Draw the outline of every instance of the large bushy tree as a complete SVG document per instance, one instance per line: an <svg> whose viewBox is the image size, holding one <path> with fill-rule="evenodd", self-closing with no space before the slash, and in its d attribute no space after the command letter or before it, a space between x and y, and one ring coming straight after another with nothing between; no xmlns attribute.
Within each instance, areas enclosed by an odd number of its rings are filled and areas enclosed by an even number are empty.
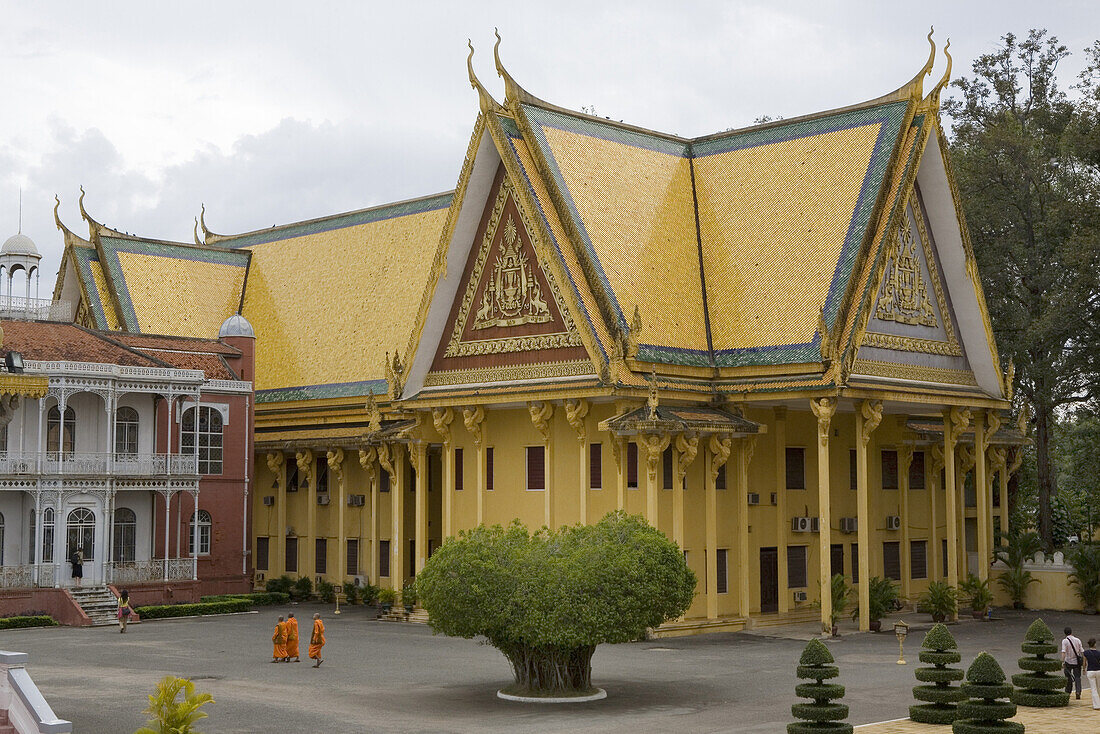
<svg viewBox="0 0 1100 734"><path fill-rule="evenodd" d="M436 550L416 579L420 602L429 614L429 625L437 632L467 638L482 636L503 653L512 666L517 692L579 694L591 691L591 659L597 645L638 640L650 629L685 613L693 597L697 579L674 542L636 516L614 511L594 525L543 529L533 534L517 521L507 528L482 526L465 531Z"/></svg>
<svg viewBox="0 0 1100 734"><path fill-rule="evenodd" d="M1040 537L1048 547L1054 545L1050 502L1057 489L1051 446L1058 409L1088 399L1093 390L1092 378L1100 361L1097 317L1100 264L1100 143L1096 142L1098 94L1089 74L1072 98L1059 87L1056 71L1070 51L1044 30L1031 30L1024 40L1007 33L996 51L979 56L973 65L973 76L953 82L962 95L946 101L943 108L952 121L951 154L1001 356L1014 360L1020 397L1030 406L1033 415ZM1100 44L1088 52L1091 70L1100 70Z"/></svg>

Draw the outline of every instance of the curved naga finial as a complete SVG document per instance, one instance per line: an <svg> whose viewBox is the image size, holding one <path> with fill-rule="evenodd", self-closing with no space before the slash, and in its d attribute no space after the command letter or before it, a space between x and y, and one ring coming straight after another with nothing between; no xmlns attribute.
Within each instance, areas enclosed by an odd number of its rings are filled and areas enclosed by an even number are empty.
<svg viewBox="0 0 1100 734"><path fill-rule="evenodd" d="M517 102L521 100L523 96L523 91L503 66L499 54L499 48L502 40L498 30L495 26L494 33L496 37L496 41L494 45L494 58L496 70L498 74L505 82L505 106Z"/></svg>
<svg viewBox="0 0 1100 734"><path fill-rule="evenodd" d="M199 244L210 244L211 239L221 237L210 230L205 223L205 204L202 202L200 209L200 213L198 221L199 226L202 231L204 242Z"/></svg>
<svg viewBox="0 0 1100 734"><path fill-rule="evenodd" d="M194 241L196 245L200 245L204 244L200 241L199 234L199 225L198 216L194 220Z"/></svg>
<svg viewBox="0 0 1100 734"><path fill-rule="evenodd" d="M59 208L61 204L60 200L59 195L55 194L55 206L53 210L55 222L57 229L64 232L68 229L63 225L60 219L59 214Z"/></svg>
<svg viewBox="0 0 1100 734"><path fill-rule="evenodd" d="M472 88L478 92L480 108L483 113L494 111L499 111L503 109L492 97L477 78L472 65L472 58L474 54L474 48L470 39L468 39L469 53L467 60L468 74Z"/></svg>
<svg viewBox="0 0 1100 734"><path fill-rule="evenodd" d="M937 84L930 95L930 99L934 105L938 107L940 94L944 87L949 83L952 66L952 58L949 52L950 44L949 38L944 48L944 53L947 58L947 67L942 78Z"/></svg>
<svg viewBox="0 0 1100 734"><path fill-rule="evenodd" d="M89 222L93 221L86 211L84 204L84 200L86 193L82 184L79 188L80 194L78 201L79 208L81 215L84 220Z"/></svg>

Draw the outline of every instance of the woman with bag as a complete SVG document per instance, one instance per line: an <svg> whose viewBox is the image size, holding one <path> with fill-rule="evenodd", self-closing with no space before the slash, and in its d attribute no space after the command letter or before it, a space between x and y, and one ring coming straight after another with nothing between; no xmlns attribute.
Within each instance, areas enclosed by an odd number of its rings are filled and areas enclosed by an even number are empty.
<svg viewBox="0 0 1100 734"><path fill-rule="evenodd" d="M73 552L70 558L70 562L72 566L72 577L75 581L75 585L79 587L81 584L83 574L82 569L84 557L82 550L78 547Z"/></svg>
<svg viewBox="0 0 1100 734"><path fill-rule="evenodd" d="M125 633L127 624L132 611L127 590L122 590L118 602L117 616L120 627L120 633Z"/></svg>

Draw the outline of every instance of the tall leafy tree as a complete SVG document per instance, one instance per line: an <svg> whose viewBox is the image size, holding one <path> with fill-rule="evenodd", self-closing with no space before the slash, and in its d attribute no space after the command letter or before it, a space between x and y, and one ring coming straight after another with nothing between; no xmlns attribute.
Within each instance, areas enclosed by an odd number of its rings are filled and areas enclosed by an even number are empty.
<svg viewBox="0 0 1100 734"><path fill-rule="evenodd" d="M1086 77L1071 98L1058 85L1057 66L1070 52L1045 30L1031 30L1024 40L1008 33L994 52L982 55L973 63L973 76L953 82L961 94L945 102L944 109L952 123L951 152L999 348L1015 362L1019 397L1031 407L1037 482L1039 534L1047 546L1054 544L1050 503L1058 488L1052 448L1056 419L1064 408L1089 399L1097 366L1100 335L1096 321L1100 259L1098 216L1100 197L1100 145L1095 136L1099 96ZM1100 69L1100 44L1086 52L1094 70Z"/></svg>

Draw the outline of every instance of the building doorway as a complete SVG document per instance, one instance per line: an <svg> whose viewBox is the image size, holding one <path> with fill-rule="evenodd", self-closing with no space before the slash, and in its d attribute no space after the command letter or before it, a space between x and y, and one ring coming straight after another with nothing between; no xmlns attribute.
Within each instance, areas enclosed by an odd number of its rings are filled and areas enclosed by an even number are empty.
<svg viewBox="0 0 1100 734"><path fill-rule="evenodd" d="M779 591L778 576L778 551L776 547L766 547L760 549L760 610L762 614L778 612Z"/></svg>

